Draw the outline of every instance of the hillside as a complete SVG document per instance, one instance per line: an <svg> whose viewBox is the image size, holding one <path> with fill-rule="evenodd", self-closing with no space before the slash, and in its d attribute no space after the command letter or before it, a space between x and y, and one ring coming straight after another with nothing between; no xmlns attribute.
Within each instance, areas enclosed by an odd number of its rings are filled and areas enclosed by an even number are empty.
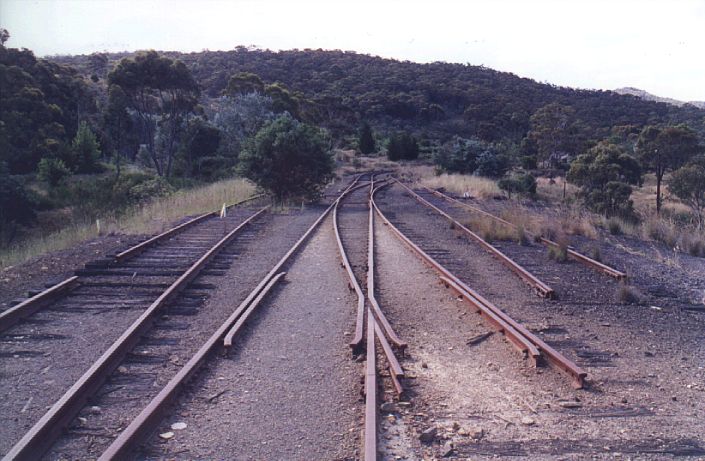
<svg viewBox="0 0 705 461"><path fill-rule="evenodd" d="M682 101L671 98L657 96L640 89L631 87L624 87L613 90L617 93L623 95L632 95L650 101L662 102L680 107L689 104L701 109L705 109L705 101Z"/></svg>
<svg viewBox="0 0 705 461"><path fill-rule="evenodd" d="M572 107L576 117L584 125L586 138L601 139L616 125L643 125L651 123L687 123L703 135L704 110L689 106L681 107L608 91L582 90L556 86L479 66L443 63L422 64L381 58L352 52L315 50L293 50L276 52L239 47L230 51L206 51L194 53L164 52L165 55L182 60L190 69L206 95L215 97L221 94L233 73L248 72L259 75L265 83L281 82L297 96L302 113L311 120L326 126L336 134L351 133L362 119L383 130L408 129L430 138L447 138L453 135L475 136L488 141L519 142L529 129L529 118L540 108L553 102ZM74 66L87 75L101 71L89 55L53 57L53 61ZM133 53L106 54L108 69L120 59Z"/></svg>

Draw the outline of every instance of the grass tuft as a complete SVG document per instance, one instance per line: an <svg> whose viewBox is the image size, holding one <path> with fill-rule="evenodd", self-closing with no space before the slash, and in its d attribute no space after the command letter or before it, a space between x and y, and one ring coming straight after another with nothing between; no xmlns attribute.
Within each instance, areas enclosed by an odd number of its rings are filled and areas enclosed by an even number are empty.
<svg viewBox="0 0 705 461"><path fill-rule="evenodd" d="M624 284L620 284L617 290L616 296L618 303L625 304L638 305L644 303L644 295L635 287L630 285Z"/></svg>
<svg viewBox="0 0 705 461"><path fill-rule="evenodd" d="M549 247L549 258L557 262L562 263L566 262L568 259L568 242L567 238L563 234L556 239L557 246L553 246L553 245Z"/></svg>

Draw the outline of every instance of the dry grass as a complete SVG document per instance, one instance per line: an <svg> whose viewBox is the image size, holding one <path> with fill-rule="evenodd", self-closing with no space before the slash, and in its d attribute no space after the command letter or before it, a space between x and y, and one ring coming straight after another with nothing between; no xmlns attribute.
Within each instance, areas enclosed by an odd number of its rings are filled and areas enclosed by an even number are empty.
<svg viewBox="0 0 705 461"><path fill-rule="evenodd" d="M94 221L75 222L57 231L29 239L0 252L0 268L20 263L37 256L50 252L62 250L79 244L84 241L109 233L142 234L158 233L170 227L173 222L185 216L200 214L218 209L225 203L230 204L244 199L254 194L255 188L253 184L243 179L228 179L197 188L179 191L169 196L160 198L136 208L120 217L106 216L99 218L100 226Z"/></svg>
<svg viewBox="0 0 705 461"><path fill-rule="evenodd" d="M559 202L563 201L563 196L564 186L565 184L565 197L567 201L574 201L577 197L579 188L572 184L565 182L564 178L560 177L557 177L552 180L546 177L539 177L537 180L537 194L538 198L551 202Z"/></svg>
<svg viewBox="0 0 705 461"><path fill-rule="evenodd" d="M620 284L617 290L616 295L616 299L618 303L627 304L638 305L643 303L645 298L643 294L635 287L630 285L624 284Z"/></svg>
<svg viewBox="0 0 705 461"><path fill-rule="evenodd" d="M421 185L435 189L442 188L447 191L461 196L466 194L472 197L487 199L503 195L495 181L488 178L473 176L454 174L440 174L442 175L422 178L419 182Z"/></svg>

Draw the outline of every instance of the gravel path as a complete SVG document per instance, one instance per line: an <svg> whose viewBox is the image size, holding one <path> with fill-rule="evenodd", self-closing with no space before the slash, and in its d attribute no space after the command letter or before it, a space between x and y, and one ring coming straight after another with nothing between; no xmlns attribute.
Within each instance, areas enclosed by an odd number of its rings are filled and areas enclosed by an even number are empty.
<svg viewBox="0 0 705 461"><path fill-rule="evenodd" d="M289 268L286 281L267 298L250 320L245 333L236 339L234 350L225 359L213 360L184 396L158 432L165 433L173 422L185 422L188 426L168 442L154 436L143 456L150 459L315 460L357 460L359 449L359 435L362 407L358 394L361 365L351 361L347 342L354 326L355 299L347 288L345 274L339 263L331 221L329 217ZM236 285L222 288L224 296Z"/></svg>
<svg viewBox="0 0 705 461"><path fill-rule="evenodd" d="M549 369L528 370L509 346L497 334L471 348L463 343L479 329L462 330L463 309L444 307L442 294L436 294L417 278L410 259L394 263L385 274L384 240L380 237L380 283L383 306L402 337L410 341L409 352L415 361L404 366L421 376L441 369L427 387L417 377L412 398L414 408L403 412L402 419L413 421L412 427L438 425L442 440L428 450L441 452L441 442L453 441L455 454L461 458L483 459L498 456L522 456L533 459L583 459L587 456L612 459L615 453L647 459L705 454L705 373L705 348L702 341L703 324L651 308L618 305L596 295L606 284L601 277L580 280L586 287L569 289L574 268L566 269L553 283L563 292L558 301L542 300L530 294L515 277L497 273L494 265L463 239L455 237L444 220L429 212L394 188L382 196L378 203L417 243L440 259L470 285L589 372L589 388L574 392L564 377ZM397 267L404 267L402 279L415 281L405 284L392 278ZM432 307L418 301L425 297L441 307ZM468 421L476 421L474 427L464 428ZM447 430L457 422L460 430ZM477 441L461 433L475 434ZM437 316L433 309L446 310Z"/></svg>

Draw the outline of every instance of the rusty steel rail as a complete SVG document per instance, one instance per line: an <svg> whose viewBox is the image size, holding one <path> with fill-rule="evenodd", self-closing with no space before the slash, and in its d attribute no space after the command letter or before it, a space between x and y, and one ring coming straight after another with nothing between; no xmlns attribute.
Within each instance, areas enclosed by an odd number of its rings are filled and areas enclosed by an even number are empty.
<svg viewBox="0 0 705 461"><path fill-rule="evenodd" d="M33 314L78 285L78 276L72 276L57 284L33 296L3 312L0 315L0 333L5 331L16 324L23 318Z"/></svg>
<svg viewBox="0 0 705 461"><path fill-rule="evenodd" d="M410 193L412 197L420 203L435 211L461 230L479 244L492 255L496 257L499 261L518 276L536 292L540 296L550 299L555 298L555 291L549 286L488 242L448 214L422 197L410 188L398 180L394 180Z"/></svg>
<svg viewBox="0 0 705 461"><path fill-rule="evenodd" d="M483 312L484 316L499 319L512 328L505 328L502 332L515 346L528 349L530 358L535 354L534 349L538 350L542 357L546 358L547 362L568 376L575 388L582 388L587 374L581 368L558 352L486 299L470 288L452 273L425 252L388 220L374 200L373 192L371 203L377 213L399 239L409 247L428 265L441 274L443 283L452 282L450 285L466 299Z"/></svg>
<svg viewBox="0 0 705 461"><path fill-rule="evenodd" d="M349 344L355 353L359 351L363 340L365 300L365 296L352 270L352 267L344 249L338 226L338 207L343 200L337 200L333 212L333 226L339 253L344 267L348 275L350 285L356 293L357 299L356 322L355 332L353 338ZM341 199L348 193L357 188L350 188L342 194Z"/></svg>
<svg viewBox="0 0 705 461"><path fill-rule="evenodd" d="M72 276L25 300L0 314L0 334L16 324L22 319L31 315L80 285L79 276ZM112 264L119 264L140 254L148 248L177 234L213 216L218 216L219 210L200 215L170 229L121 252L112 257ZM264 196L264 194L259 194L229 205L227 208L231 208Z"/></svg>
<svg viewBox="0 0 705 461"><path fill-rule="evenodd" d="M219 216L220 209L200 215L189 220L166 231L150 238L128 249L114 255L114 263L121 263L141 253L151 246L169 238L209 218ZM232 204L226 207L231 208L237 206L264 196L264 194L258 194Z"/></svg>
<svg viewBox="0 0 705 461"><path fill-rule="evenodd" d="M161 419L163 415L180 391L203 364L207 358L227 336L234 337L246 322L240 320L246 311L252 312L270 290L285 274L279 271L284 265L300 248L335 206L342 196L352 188L359 179L359 176L351 184L316 220L250 293L238 307L187 363L152 400L130 424L125 428L100 457L98 461L104 461L127 458L141 442L147 439Z"/></svg>
<svg viewBox="0 0 705 461"><path fill-rule="evenodd" d="M53 443L57 437L79 412L89 399L100 387L108 377L119 365L127 353L137 345L143 335L152 325L156 316L166 304L175 298L201 272L208 262L232 241L239 231L267 210L268 206L259 210L225 236L209 250L155 300L72 386L12 448L2 460L34 460L41 456Z"/></svg>
<svg viewBox="0 0 705 461"><path fill-rule="evenodd" d="M402 351L407 347L407 343L398 337L383 313L375 296L374 269L374 211L370 205L368 225L369 226L368 241L368 261L367 284L367 293L368 299L376 316L376 320L381 324L386 334L392 343ZM371 197L377 189L371 189ZM372 188L375 184L372 182L370 186ZM378 187L384 187L383 185Z"/></svg>
<svg viewBox="0 0 705 461"><path fill-rule="evenodd" d="M568 256L590 268L621 281L626 281L628 277L627 274L586 256L572 248L568 247L567 252ZM458 205L471 211L481 214L505 225L513 229L517 229L517 226L497 216L449 196L439 191L424 186L424 189L441 198L453 204ZM538 236L538 239L544 244L558 249L559 244L542 236ZM527 232L531 238L535 238L531 233Z"/></svg>
<svg viewBox="0 0 705 461"><path fill-rule="evenodd" d="M365 385L365 413L364 446L363 450L364 456L363 461L377 461L377 383L376 362L375 323L373 314L368 309L367 332L366 362Z"/></svg>

